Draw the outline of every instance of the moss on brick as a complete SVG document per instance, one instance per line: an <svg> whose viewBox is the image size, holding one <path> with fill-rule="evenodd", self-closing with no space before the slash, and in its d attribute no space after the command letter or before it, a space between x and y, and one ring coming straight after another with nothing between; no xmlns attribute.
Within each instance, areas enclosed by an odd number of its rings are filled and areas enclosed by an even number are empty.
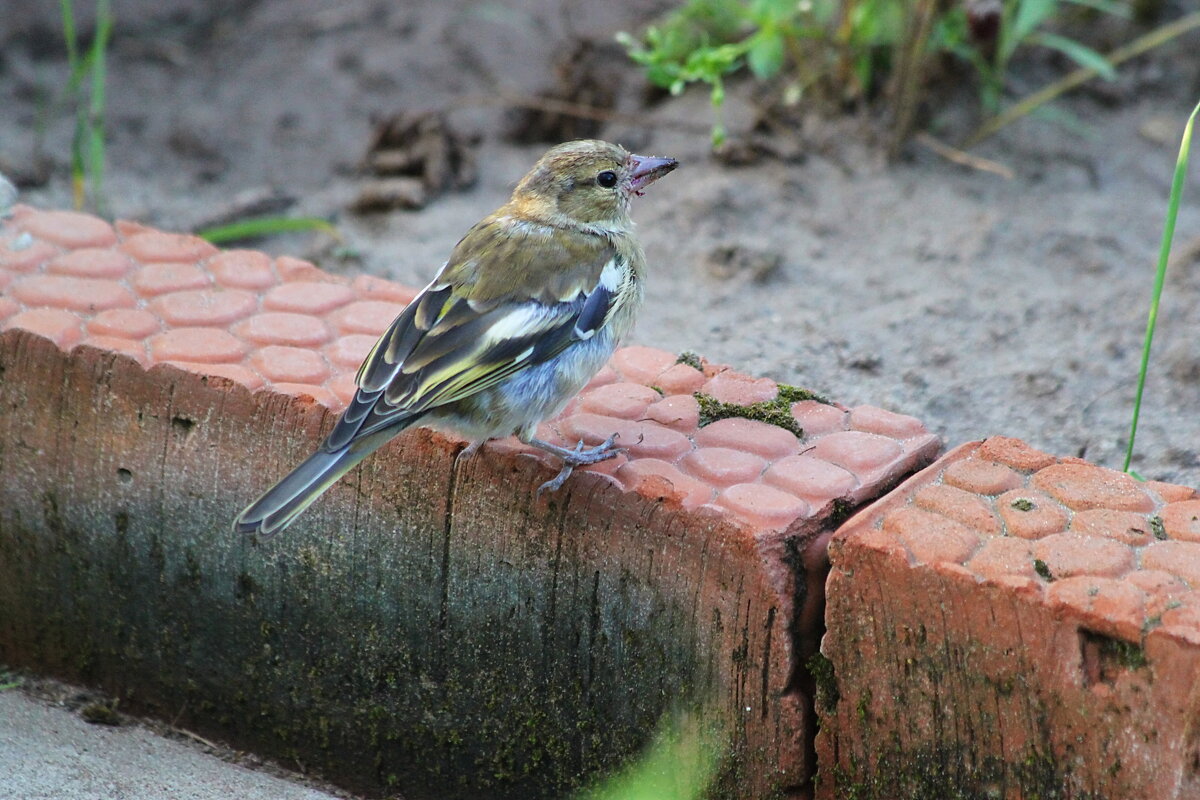
<svg viewBox="0 0 1200 800"><path fill-rule="evenodd" d="M794 403L809 400L830 404L829 400L808 390L780 383L775 399L746 405L723 402L709 395L698 392L693 395L700 405L699 426L702 427L722 419L733 418L744 418L767 423L787 430L802 438L805 432L791 412L791 407Z"/></svg>

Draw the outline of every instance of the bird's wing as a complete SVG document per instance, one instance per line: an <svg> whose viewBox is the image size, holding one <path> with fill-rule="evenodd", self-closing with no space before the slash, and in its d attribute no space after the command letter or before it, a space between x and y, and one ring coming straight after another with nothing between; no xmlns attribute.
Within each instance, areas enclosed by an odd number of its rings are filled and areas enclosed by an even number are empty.
<svg viewBox="0 0 1200 800"><path fill-rule="evenodd" d="M359 390L323 446L330 451L341 449L355 439L407 421L429 409L460 400L488 388L524 369L547 361L575 341L587 339L603 326L618 296L624 274L618 251L605 239L526 225L512 226L494 218L478 225L459 243L443 271L389 326L363 363L356 378Z"/></svg>

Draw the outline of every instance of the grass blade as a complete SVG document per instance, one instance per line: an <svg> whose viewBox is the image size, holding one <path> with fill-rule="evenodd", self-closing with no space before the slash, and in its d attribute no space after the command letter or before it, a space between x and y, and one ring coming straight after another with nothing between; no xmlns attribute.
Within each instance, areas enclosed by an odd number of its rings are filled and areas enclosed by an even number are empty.
<svg viewBox="0 0 1200 800"><path fill-rule="evenodd" d="M95 38L90 49L91 63L91 77L90 100L88 112L88 163L92 184L92 203L98 212L104 204L102 191L105 162L106 54L113 28L113 19L109 0L99 0L97 7L97 17Z"/></svg>
<svg viewBox="0 0 1200 800"><path fill-rule="evenodd" d="M1161 243L1152 298L1149 311L1127 450L1123 470L1129 473L1132 458L1155 328L1182 192L1186 177L1191 142L1195 120L1200 110L1199 102L1190 114L1184 130L1169 196L1168 206Z"/></svg>
<svg viewBox="0 0 1200 800"><path fill-rule="evenodd" d="M340 242L341 236L336 227L324 219L307 217L294 218L284 217L259 217L208 228L197 231L197 235L213 244L218 244L289 232L317 230L326 233Z"/></svg>

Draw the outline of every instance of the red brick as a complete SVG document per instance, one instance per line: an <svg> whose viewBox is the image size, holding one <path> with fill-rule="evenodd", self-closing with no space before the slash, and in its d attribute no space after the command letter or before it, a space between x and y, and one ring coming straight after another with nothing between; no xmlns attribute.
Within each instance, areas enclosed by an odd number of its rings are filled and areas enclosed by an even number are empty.
<svg viewBox="0 0 1200 800"><path fill-rule="evenodd" d="M51 340L60 348L66 350L77 344L82 337L80 320L74 313L59 309L37 309L21 312L10 317L2 324L5 330L17 328L37 334Z"/></svg>
<svg viewBox="0 0 1200 800"><path fill-rule="evenodd" d="M148 308L163 319L168 325L180 327L218 325L227 326L254 313L258 304L257 297L245 291L234 289L205 289L199 290L174 292L156 297L149 303Z"/></svg>
<svg viewBox="0 0 1200 800"><path fill-rule="evenodd" d="M1146 481L1143 485L1146 489L1156 493L1166 503L1173 503L1192 499L1196 497L1197 491L1190 487L1156 481Z"/></svg>
<svg viewBox="0 0 1200 800"><path fill-rule="evenodd" d="M689 394L667 396L649 406L645 412L645 417L676 430L689 433L697 429L699 421L699 405L695 397Z"/></svg>
<svg viewBox="0 0 1200 800"><path fill-rule="evenodd" d="M815 507L819 507L833 499L845 497L859 486L857 478L851 473L838 466L808 454L784 457L774 462L763 475L763 481L799 497Z"/></svg>
<svg viewBox="0 0 1200 800"><path fill-rule="evenodd" d="M686 364L678 363L668 368L655 377L652 383L667 395L680 394L691 394L699 391L706 381L704 374L700 371Z"/></svg>
<svg viewBox="0 0 1200 800"><path fill-rule="evenodd" d="M1135 567L1134 553L1129 546L1116 541L1067 533L1059 533L1047 536L1032 543L1035 557L1045 562L1054 580L1080 575L1120 578Z"/></svg>
<svg viewBox="0 0 1200 800"><path fill-rule="evenodd" d="M91 335L83 339L78 346L89 346L104 351L118 352L131 357L144 366L148 366L149 360L144 343L117 336Z"/></svg>
<svg viewBox="0 0 1200 800"><path fill-rule="evenodd" d="M1141 568L1147 569L1161 570L1177 576L1193 587L1200 589L1200 543L1192 542L1161 541L1152 543L1141 549Z"/></svg>
<svg viewBox="0 0 1200 800"><path fill-rule="evenodd" d="M235 325L234 331L237 335L259 344L274 344L303 347L314 347L324 344L332 338L330 330L322 319L308 315L283 312L263 312Z"/></svg>
<svg viewBox="0 0 1200 800"><path fill-rule="evenodd" d="M253 290L263 289L274 285L279 281L274 271L272 259L264 253L246 250L230 250L219 253L210 259L207 266L218 284L226 287Z"/></svg>
<svg viewBox="0 0 1200 800"><path fill-rule="evenodd" d="M0 295L0 320L3 320L22 310L22 306L9 298ZM4 274L0 272L0 277Z"/></svg>
<svg viewBox="0 0 1200 800"><path fill-rule="evenodd" d="M17 281L12 288L13 296L28 306L49 306L78 311L95 311L113 308L128 308L136 305L136 300L130 292L115 281L52 275L32 275Z"/></svg>
<svg viewBox="0 0 1200 800"><path fill-rule="evenodd" d="M722 402L745 406L775 399L778 393L778 386L773 380L766 378L757 379L731 370L726 370L710 378L699 390L703 394L708 395Z"/></svg>
<svg viewBox="0 0 1200 800"><path fill-rule="evenodd" d="M1070 532L1080 535L1100 536L1134 546L1146 545L1152 538L1152 530L1146 515L1135 512L1106 509L1091 509L1078 512L1073 516L1070 525Z"/></svg>
<svg viewBox="0 0 1200 800"><path fill-rule="evenodd" d="M179 361L168 361L170 365L193 373L224 378L246 387L253 392L265 386L265 381L259 373L241 364L225 363L206 363Z"/></svg>
<svg viewBox="0 0 1200 800"><path fill-rule="evenodd" d="M1069 523L1069 514L1055 499L1040 491L1028 489L1015 489L1000 495L996 501L996 507L1010 535L1028 539L1034 539L1065 531ZM1033 503L1031 510L1024 510L1025 503Z"/></svg>
<svg viewBox="0 0 1200 800"><path fill-rule="evenodd" d="M674 354L655 348L640 346L631 346L617 350L609 364L619 372L625 380L649 385L654 383L658 376L674 365L678 359Z"/></svg>
<svg viewBox="0 0 1200 800"><path fill-rule="evenodd" d="M1160 515L1166 533L1170 539L1194 542L1200 541L1200 500L1186 500L1181 502L1173 502L1164 507Z"/></svg>
<svg viewBox="0 0 1200 800"><path fill-rule="evenodd" d="M418 292L416 290L391 281L368 275L359 275L353 280L351 287L360 298L367 300L383 300L407 305L414 299Z"/></svg>
<svg viewBox="0 0 1200 800"><path fill-rule="evenodd" d="M997 462L1021 471L1038 470L1055 463L1055 457L1034 448L1020 440L996 435L984 441L976 452L976 457L984 460Z"/></svg>
<svg viewBox="0 0 1200 800"><path fill-rule="evenodd" d="M329 377L330 371L329 366L323 357L318 353L308 349L283 346L266 346L252 353L248 364L273 382L308 384L322 384Z"/></svg>
<svg viewBox="0 0 1200 800"><path fill-rule="evenodd" d="M275 269L284 281L328 281L334 283L345 283L342 279L324 272L310 261L289 256L281 256L275 259Z"/></svg>
<svg viewBox="0 0 1200 800"><path fill-rule="evenodd" d="M779 489L759 483L744 483L731 486L721 491L715 502L719 505L728 509L744 521L757 527L769 528L785 528L797 519L809 514L809 507L803 500Z"/></svg>
<svg viewBox="0 0 1200 800"><path fill-rule="evenodd" d="M217 328L174 328L154 336L150 341L150 351L154 361L175 361L205 363L232 363L239 362L243 359L248 348L245 343L228 332Z"/></svg>
<svg viewBox="0 0 1200 800"><path fill-rule="evenodd" d="M67 275L85 278L102 278L115 279L124 277L133 269L134 263L125 255L112 249L84 248L68 252L51 259L45 268L48 273Z"/></svg>
<svg viewBox="0 0 1200 800"><path fill-rule="evenodd" d="M405 307L401 304L382 301L358 301L337 310L329 316L329 321L343 333L363 333L379 337Z"/></svg>
<svg viewBox="0 0 1200 800"><path fill-rule="evenodd" d="M961 564L967 561L980 546L980 538L976 531L960 523L935 513L913 508L904 508L889 515L884 519L883 530L894 534L905 544L912 555L919 563L928 564L939 562L949 562Z"/></svg>
<svg viewBox="0 0 1200 800"><path fill-rule="evenodd" d="M355 381L355 374L351 372L344 372L336 375L332 380L328 381L326 385L337 397L343 406L348 405L356 392L358 387Z"/></svg>
<svg viewBox="0 0 1200 800"><path fill-rule="evenodd" d="M864 405L852 409L849 419L850 429L888 436L894 438L903 439L925 434L925 427L918 419L876 407Z"/></svg>
<svg viewBox="0 0 1200 800"><path fill-rule="evenodd" d="M591 389L617 382L622 380L621 376L610 366L606 365L599 370L585 386L585 390Z"/></svg>
<svg viewBox="0 0 1200 800"><path fill-rule="evenodd" d="M1061 463L1044 468L1032 477L1031 484L1043 489L1060 500L1067 506L1076 511L1094 508L1105 508L1136 511L1152 511L1155 505L1154 501L1138 484L1134 479L1123 473L1089 464Z"/></svg>
<svg viewBox="0 0 1200 800"><path fill-rule="evenodd" d="M333 364L344 367L351 367L356 370L363 362L377 341L379 337L361 334L352 334L340 337L325 348L325 354Z"/></svg>
<svg viewBox="0 0 1200 800"><path fill-rule="evenodd" d="M1160 616L1171 607L1179 602L1179 599L1190 591L1189 585L1179 577L1163 570L1141 569L1129 573L1124 580L1146 593L1146 615L1151 616Z"/></svg>
<svg viewBox="0 0 1200 800"><path fill-rule="evenodd" d="M201 259L214 255L218 252L214 246L197 236L156 231L147 231L128 236L121 245L121 249L135 259L147 264L154 262L178 262L193 265Z"/></svg>
<svg viewBox="0 0 1200 800"><path fill-rule="evenodd" d="M691 444L683 434L652 422L637 422L589 413L579 413L560 421L560 430L569 441L581 440L590 445L597 445L614 433L618 434L617 444L628 451L631 456L655 458L671 461L692 449Z"/></svg>
<svg viewBox="0 0 1200 800"><path fill-rule="evenodd" d="M692 476L718 487L725 487L740 483L747 483L756 481L767 466L767 461L759 456L739 450L717 447L715 448L700 448L689 453L680 460L679 466Z"/></svg>
<svg viewBox="0 0 1200 800"><path fill-rule="evenodd" d="M1079 612L1078 618L1089 629L1108 635L1135 641L1139 640L1146 617L1145 593L1126 581L1088 575L1081 575L1053 581L1048 587L1046 595L1052 604L1062 604Z"/></svg>
<svg viewBox="0 0 1200 800"><path fill-rule="evenodd" d="M943 481L949 485L979 494L994 495L1020 487L1024 484L1023 476L1008 466L975 458L968 458L948 465L943 475Z"/></svg>
<svg viewBox="0 0 1200 800"><path fill-rule="evenodd" d="M812 451L813 455L843 467L856 474L861 480L863 476L882 468L900 456L902 449L898 443L891 439L880 435L856 431L846 431L828 434L818 439Z"/></svg>
<svg viewBox="0 0 1200 800"><path fill-rule="evenodd" d="M1003 575L1014 575L1035 578L1034 561L1030 541L1012 537L996 537L985 540L979 550L971 557L966 566L979 576L989 580Z"/></svg>
<svg viewBox="0 0 1200 800"><path fill-rule="evenodd" d="M940 514L989 535L1001 534L1002 527L999 519L988 502L979 496L954 487L942 485L931 485L921 489L914 495L913 502L915 506Z"/></svg>
<svg viewBox="0 0 1200 800"><path fill-rule="evenodd" d="M59 249L50 243L34 239L24 240L28 243L16 249L11 249L12 245L22 242L19 236L17 242L11 243L9 248L0 249L0 268L9 270L13 272L31 272L43 264L59 255Z"/></svg>
<svg viewBox="0 0 1200 800"><path fill-rule="evenodd" d="M112 309L99 313L87 323L87 328L90 333L97 336L121 337L136 340L143 339L160 330L161 323L158 317L142 309Z"/></svg>
<svg viewBox="0 0 1200 800"><path fill-rule="evenodd" d="M296 281L279 285L268 291L263 300L263 309L270 310L314 314L325 314L354 300L357 294L349 287L330 283L306 281Z"/></svg>
<svg viewBox="0 0 1200 800"><path fill-rule="evenodd" d="M296 383L274 383L271 388L280 393L298 397L309 397L317 403L335 411L343 408L340 400L335 394L325 387Z"/></svg>
<svg viewBox="0 0 1200 800"><path fill-rule="evenodd" d="M790 431L759 421L735 417L716 421L700 429L694 436L697 447L726 447L742 450L762 456L769 459L774 459L798 453L800 441Z"/></svg>
<svg viewBox="0 0 1200 800"><path fill-rule="evenodd" d="M715 491L709 484L687 475L668 462L651 458L642 458L621 464L615 475L626 487L647 497L660 498L676 503L684 508L694 508L711 500Z"/></svg>
<svg viewBox="0 0 1200 800"><path fill-rule="evenodd" d="M590 390L580 396L578 406L580 410L625 419L639 419L643 417L649 405L661 399L659 393L648 387L639 384L624 382L610 384Z"/></svg>
<svg viewBox="0 0 1200 800"><path fill-rule="evenodd" d="M843 408L823 403L813 400L807 400L794 403L791 408L792 415L800 425L807 437L819 436L824 434L846 430L848 422L848 414Z"/></svg>
<svg viewBox="0 0 1200 800"><path fill-rule="evenodd" d="M70 211L39 211L22 218L21 227L36 237L67 248L104 247L113 244L116 240L116 234L108 223L98 217L88 214Z"/></svg>
<svg viewBox="0 0 1200 800"><path fill-rule="evenodd" d="M189 263L152 263L141 267L133 276L131 282L133 289L144 297L153 297L161 294L192 289L200 289L208 287L210 283L210 275Z"/></svg>

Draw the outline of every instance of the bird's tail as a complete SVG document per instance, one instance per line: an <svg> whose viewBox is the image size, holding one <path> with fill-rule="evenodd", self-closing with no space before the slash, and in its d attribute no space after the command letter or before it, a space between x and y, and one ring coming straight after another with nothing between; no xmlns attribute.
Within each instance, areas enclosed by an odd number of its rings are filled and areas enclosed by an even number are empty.
<svg viewBox="0 0 1200 800"><path fill-rule="evenodd" d="M331 486L365 458L400 432L415 423L420 417L409 417L389 426L351 440L347 445L332 452L322 449L310 456L240 513L233 523L234 531L240 533L258 533L268 536L275 534L287 527Z"/></svg>

